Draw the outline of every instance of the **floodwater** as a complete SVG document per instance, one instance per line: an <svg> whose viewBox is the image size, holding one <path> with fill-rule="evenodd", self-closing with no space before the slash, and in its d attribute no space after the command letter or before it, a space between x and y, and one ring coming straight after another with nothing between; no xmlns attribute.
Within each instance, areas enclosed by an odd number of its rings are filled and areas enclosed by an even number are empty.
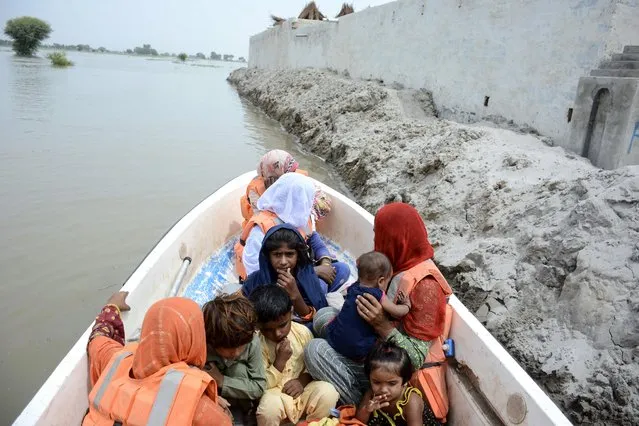
<svg viewBox="0 0 639 426"><path fill-rule="evenodd" d="M206 196L234 177L255 167L260 156L269 149L280 148L292 152L303 167L315 177L344 191L330 168L321 159L301 152L294 139L254 107L240 99L225 77L240 64L207 61L184 63L127 56L73 53L68 55L76 65L66 69L54 69L45 58L18 58L8 51L0 51L0 298L0 424L11 423L93 319L110 294L118 288L169 227Z"/></svg>

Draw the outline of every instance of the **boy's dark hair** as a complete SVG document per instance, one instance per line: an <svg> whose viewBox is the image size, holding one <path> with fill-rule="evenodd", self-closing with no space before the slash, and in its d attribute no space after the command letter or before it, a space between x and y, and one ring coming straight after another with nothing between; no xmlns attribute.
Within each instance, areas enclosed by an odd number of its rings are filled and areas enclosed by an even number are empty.
<svg viewBox="0 0 639 426"><path fill-rule="evenodd" d="M241 294L237 293L230 295L226 295L220 296L206 303L203 308L207 346L213 348L235 348L250 343L253 339L256 327L256 315L252 303Z"/></svg>
<svg viewBox="0 0 639 426"><path fill-rule="evenodd" d="M371 251L360 256L356 262L358 270L358 278L368 281L374 281L381 277L388 277L392 271L392 266L388 258L384 254L375 251Z"/></svg>
<svg viewBox="0 0 639 426"><path fill-rule="evenodd" d="M291 312L292 306L292 302L287 292L282 288L276 285L265 285L254 289L249 296L249 299L253 304L257 317L258 323L265 323L276 320L286 314Z"/></svg>
<svg viewBox="0 0 639 426"><path fill-rule="evenodd" d="M302 267L312 263L310 257L307 245L294 230L283 228L277 230L264 241L262 250L267 254L280 248L283 243L287 244L288 247L297 251L298 255L297 267Z"/></svg>
<svg viewBox="0 0 639 426"><path fill-rule="evenodd" d="M382 367L394 372L402 378L402 383L406 383L411 379L413 372L413 367L407 352L402 348L388 342L382 342L374 346L369 353L365 362L365 373L367 377L370 377L371 372L375 369Z"/></svg>

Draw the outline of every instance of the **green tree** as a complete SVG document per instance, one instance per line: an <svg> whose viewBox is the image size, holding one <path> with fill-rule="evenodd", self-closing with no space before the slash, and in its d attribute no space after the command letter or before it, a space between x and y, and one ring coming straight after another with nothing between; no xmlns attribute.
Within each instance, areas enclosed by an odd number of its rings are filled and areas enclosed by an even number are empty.
<svg viewBox="0 0 639 426"><path fill-rule="evenodd" d="M186 53L181 53L177 56L180 61L185 62L187 58L188 57Z"/></svg>
<svg viewBox="0 0 639 426"><path fill-rule="evenodd" d="M30 56L35 53L43 40L49 37L52 30L49 24L39 19L32 17L25 16L8 20L5 26L4 33L13 39L13 49L18 55L25 56Z"/></svg>

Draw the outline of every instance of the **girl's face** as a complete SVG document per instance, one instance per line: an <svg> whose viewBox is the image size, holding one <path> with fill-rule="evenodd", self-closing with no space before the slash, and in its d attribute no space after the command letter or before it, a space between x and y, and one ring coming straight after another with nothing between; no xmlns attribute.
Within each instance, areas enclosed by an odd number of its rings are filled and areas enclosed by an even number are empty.
<svg viewBox="0 0 639 426"><path fill-rule="evenodd" d="M277 271L285 271L288 269L292 270L296 267L298 259L298 253L294 248L290 248L287 243L282 243L278 248L274 250L269 253L269 260L272 267Z"/></svg>
<svg viewBox="0 0 639 426"><path fill-rule="evenodd" d="M386 366L380 365L370 371L370 383L374 396L386 395L386 400L392 403L396 401L400 398L405 385L403 382L402 377L394 370L398 370L392 365Z"/></svg>

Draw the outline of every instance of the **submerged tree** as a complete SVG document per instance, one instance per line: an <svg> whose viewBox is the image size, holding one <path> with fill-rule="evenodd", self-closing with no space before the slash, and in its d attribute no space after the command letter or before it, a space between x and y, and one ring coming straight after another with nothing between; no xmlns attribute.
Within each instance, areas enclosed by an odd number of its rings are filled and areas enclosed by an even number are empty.
<svg viewBox="0 0 639 426"><path fill-rule="evenodd" d="M185 62L188 56L186 53L181 53L177 55L178 59L183 62Z"/></svg>
<svg viewBox="0 0 639 426"><path fill-rule="evenodd" d="M206 59L206 57L203 53L199 52L197 53L196 54L196 58L201 59Z"/></svg>
<svg viewBox="0 0 639 426"><path fill-rule="evenodd" d="M222 55L217 53L214 50L212 53L211 51L210 58L212 60L220 60L222 59Z"/></svg>
<svg viewBox="0 0 639 426"><path fill-rule="evenodd" d="M51 61L52 65L56 67L65 67L72 66L73 62L69 60L64 52L53 52L48 55L48 57Z"/></svg>
<svg viewBox="0 0 639 426"><path fill-rule="evenodd" d="M7 21L4 31L5 34L13 39L13 49L17 55L26 56L31 56L37 51L41 43L44 39L48 38L52 30L49 24L37 18L26 16L12 19Z"/></svg>

